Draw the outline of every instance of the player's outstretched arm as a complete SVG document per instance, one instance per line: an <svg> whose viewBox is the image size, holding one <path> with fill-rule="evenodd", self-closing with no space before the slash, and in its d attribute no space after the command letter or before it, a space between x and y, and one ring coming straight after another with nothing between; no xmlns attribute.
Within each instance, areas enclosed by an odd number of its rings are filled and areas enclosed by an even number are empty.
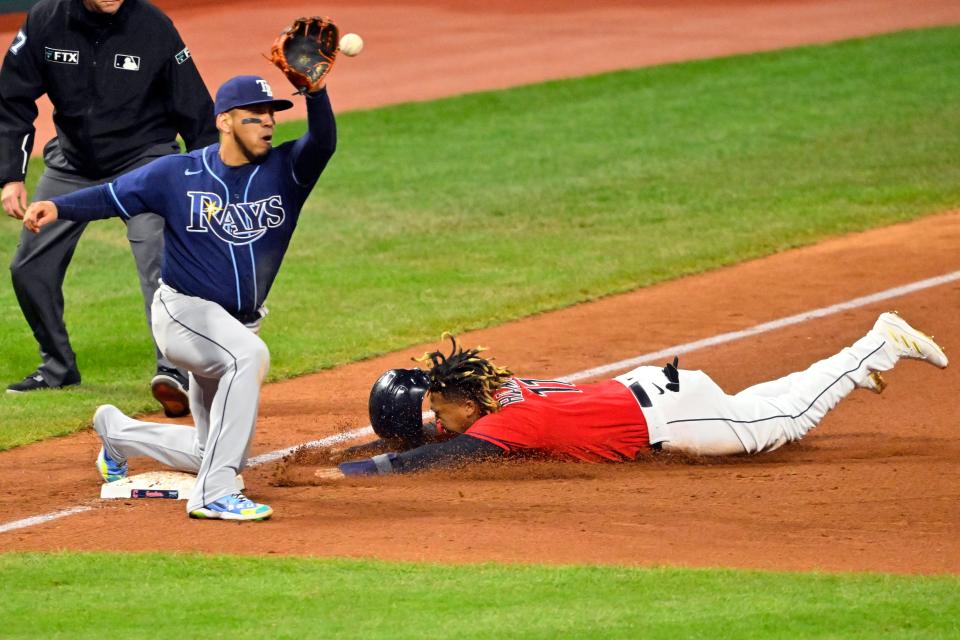
<svg viewBox="0 0 960 640"><path fill-rule="evenodd" d="M38 233L42 227L47 225L58 219L58 209L55 203L51 201L46 200L32 203L27 209L23 218L23 224L31 232Z"/></svg>
<svg viewBox="0 0 960 640"><path fill-rule="evenodd" d="M141 167L119 177L114 182L91 186L65 195L53 197L50 201L56 206L58 218L71 221L86 222L114 217L119 217L127 221L133 216L153 210L163 216L163 195L171 179L171 163L178 169L177 160L180 156L172 156L161 157Z"/></svg>
<svg viewBox="0 0 960 640"><path fill-rule="evenodd" d="M368 459L340 464L337 468L343 476L364 475L387 475L395 473L405 473L440 468L492 459L501 458L506 455L503 449L489 442L467 435L463 435L447 441L425 445L405 452L381 454Z"/></svg>
<svg viewBox="0 0 960 640"><path fill-rule="evenodd" d="M374 441L352 446L344 450L343 454L350 457L371 456L383 453L404 451L412 449L423 444L430 444L449 440L459 434L438 429L436 423L432 421L422 425L422 438L418 444L410 444L401 437L391 438L379 438Z"/></svg>
<svg viewBox="0 0 960 640"><path fill-rule="evenodd" d="M326 89L323 89L316 93L306 95L308 119L308 131L296 141L291 155L293 175L301 186L312 186L320 176L335 151L337 140L336 122Z"/></svg>
<svg viewBox="0 0 960 640"><path fill-rule="evenodd" d="M331 18L317 16L308 18L298 18L274 40L269 58L307 100L308 132L296 141L292 154L293 174L297 184L310 189L319 177L336 148L336 129L333 113L326 90L326 79L334 65L339 48L339 30Z"/></svg>

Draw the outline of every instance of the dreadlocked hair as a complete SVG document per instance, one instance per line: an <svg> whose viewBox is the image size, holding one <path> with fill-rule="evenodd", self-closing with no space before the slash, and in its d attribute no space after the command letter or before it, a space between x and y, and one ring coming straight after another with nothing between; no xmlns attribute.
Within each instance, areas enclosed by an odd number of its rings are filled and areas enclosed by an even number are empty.
<svg viewBox="0 0 960 640"><path fill-rule="evenodd" d="M495 392L514 375L507 368L494 366L489 360L478 355L484 348L469 349L465 350L458 344L456 337L445 331L440 339L449 338L452 344L452 351L446 355L439 351L427 352L420 358L414 358L416 362L431 363L431 368L426 372L429 380L428 391L447 396L453 396L472 400L478 403L483 414L497 412L499 405L494 397Z"/></svg>

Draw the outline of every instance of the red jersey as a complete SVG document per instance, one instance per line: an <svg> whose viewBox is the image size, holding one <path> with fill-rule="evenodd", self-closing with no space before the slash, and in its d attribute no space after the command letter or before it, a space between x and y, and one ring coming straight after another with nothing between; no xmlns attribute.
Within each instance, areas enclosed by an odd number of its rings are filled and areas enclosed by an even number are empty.
<svg viewBox="0 0 960 640"><path fill-rule="evenodd" d="M501 407L500 411L483 416L466 430L466 434L497 445L509 453L532 449L560 458L573 458L590 462L633 460L650 445L646 422L637 400L629 389L621 383L613 380L579 386L564 382L513 378L494 394Z"/></svg>

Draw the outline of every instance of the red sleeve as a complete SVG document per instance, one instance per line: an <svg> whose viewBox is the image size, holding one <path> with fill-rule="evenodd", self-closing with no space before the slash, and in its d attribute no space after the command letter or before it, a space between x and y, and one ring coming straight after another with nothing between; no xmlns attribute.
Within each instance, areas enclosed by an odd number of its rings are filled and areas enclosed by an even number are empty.
<svg viewBox="0 0 960 640"><path fill-rule="evenodd" d="M513 453L518 450L533 449L540 449L544 447L540 431L528 415L527 406L521 403L506 407L499 412L483 416L467 429L466 434L498 446L508 453Z"/></svg>

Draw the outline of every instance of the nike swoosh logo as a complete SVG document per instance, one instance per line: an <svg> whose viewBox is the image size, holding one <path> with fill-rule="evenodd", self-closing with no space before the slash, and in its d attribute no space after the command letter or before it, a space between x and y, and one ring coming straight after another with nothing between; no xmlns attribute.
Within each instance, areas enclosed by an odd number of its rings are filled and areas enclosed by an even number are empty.
<svg viewBox="0 0 960 640"><path fill-rule="evenodd" d="M190 176L191 175L195 175L201 173L202 173L202 169L194 171L188 169L184 171L184 175Z"/></svg>
<svg viewBox="0 0 960 640"><path fill-rule="evenodd" d="M663 395L665 392L660 386L655 383L651 383L658 391L660 395Z"/></svg>

